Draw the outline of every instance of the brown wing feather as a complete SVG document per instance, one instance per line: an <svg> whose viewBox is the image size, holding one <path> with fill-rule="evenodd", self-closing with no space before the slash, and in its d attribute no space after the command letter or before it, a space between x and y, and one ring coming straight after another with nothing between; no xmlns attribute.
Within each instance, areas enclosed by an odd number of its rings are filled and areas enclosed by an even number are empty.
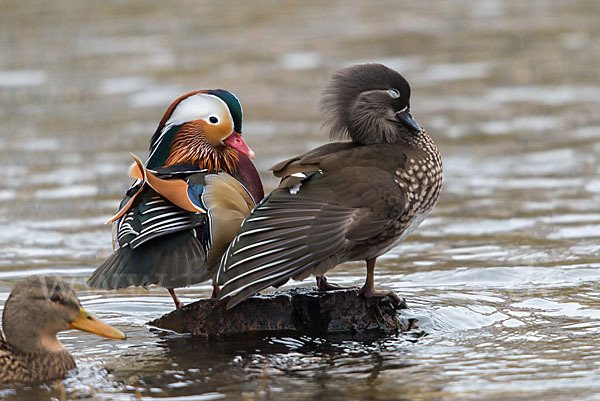
<svg viewBox="0 0 600 401"><path fill-rule="evenodd" d="M361 147L346 147L334 153L310 157L300 156L275 167L289 171L299 169L302 160L311 160L310 171L295 171L307 177L288 177L246 219L224 258L217 277L218 284L222 285L221 297L234 294L227 307L231 307L254 293L271 285L284 283L290 278L300 279L312 273L321 274L343 261L361 259L377 252L383 232L398 219L406 205L403 192L394 182L394 165L402 165L405 159L404 154L398 148L373 145ZM381 159L389 161L382 166Z"/></svg>
<svg viewBox="0 0 600 401"><path fill-rule="evenodd" d="M320 165L323 159L325 159L339 152L359 146L352 142L332 142L318 147L302 155L279 162L270 169L276 177L285 177L297 173L305 173L321 169Z"/></svg>

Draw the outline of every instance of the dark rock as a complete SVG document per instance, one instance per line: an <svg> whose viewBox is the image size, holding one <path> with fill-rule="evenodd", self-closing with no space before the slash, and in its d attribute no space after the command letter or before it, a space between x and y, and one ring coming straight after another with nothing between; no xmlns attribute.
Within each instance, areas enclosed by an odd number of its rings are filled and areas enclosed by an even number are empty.
<svg viewBox="0 0 600 401"><path fill-rule="evenodd" d="M247 333L273 334L279 332L290 332L320 336L335 333L361 333L372 330L388 332L408 330L409 322L399 317L399 309L406 309L406 304L403 300L399 305L392 299L384 298L379 301L368 300L358 295L356 289L349 289L321 292L313 288L297 288L284 291L255 295L230 310L226 309L226 300L203 299L173 311L149 323L158 328L210 338Z"/></svg>

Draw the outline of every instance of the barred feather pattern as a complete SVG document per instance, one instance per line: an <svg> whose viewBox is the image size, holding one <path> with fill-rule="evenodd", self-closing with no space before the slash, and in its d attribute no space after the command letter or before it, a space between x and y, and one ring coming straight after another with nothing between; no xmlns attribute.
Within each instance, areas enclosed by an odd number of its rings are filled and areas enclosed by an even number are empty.
<svg viewBox="0 0 600 401"><path fill-rule="evenodd" d="M7 343L6 341L0 339L0 383L9 383L18 382L26 384L42 383L64 378L67 372L77 366L74 359L66 349L58 352L40 353L23 352Z"/></svg>
<svg viewBox="0 0 600 401"><path fill-rule="evenodd" d="M174 205L166 199L152 191L148 191L146 195L142 199L143 203L136 207L130 208L124 216L118 221L117 240L120 247L129 246L133 249L146 242L161 235L193 228L202 224L206 217L204 215L186 211Z"/></svg>
<svg viewBox="0 0 600 401"><path fill-rule="evenodd" d="M199 213L183 210L147 186L140 191L139 183L132 185L121 205L128 204L132 196L136 196L131 205L115 224L115 238L118 248L104 263L96 269L88 281L88 285L98 288L111 289L124 288L132 285L143 286L154 284L169 288L188 286L211 278L221 256L216 250L224 250L234 236L242 220L254 206L254 196L262 196L262 191L256 195L252 194L234 177L223 172L218 174L183 165L158 169L151 173L162 179L182 179L188 184L188 195L192 196L207 213Z"/></svg>

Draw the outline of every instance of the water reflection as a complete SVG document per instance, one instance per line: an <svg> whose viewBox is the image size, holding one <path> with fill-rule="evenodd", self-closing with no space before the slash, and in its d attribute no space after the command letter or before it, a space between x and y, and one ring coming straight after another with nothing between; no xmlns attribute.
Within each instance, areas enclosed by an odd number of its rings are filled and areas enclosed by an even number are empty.
<svg viewBox="0 0 600 401"><path fill-rule="evenodd" d="M295 399L308 392L319 393L319 389L327 388L340 381L376 381L384 371L400 371L408 366L400 357L397 339L382 340L380 336L371 338L365 337L360 340L352 340L341 338L318 339L307 337L276 337L231 339L216 343L159 333L157 345L161 350L159 359L154 355L137 354L135 364L122 362L129 366L141 364L145 367L143 373L136 376L138 391L146 391L151 386L151 392L160 397L162 391L171 394L172 389L181 388L181 394L234 394L242 392L255 397L260 391L272 393L286 392L285 396ZM348 396L352 390L345 391L340 388L338 400ZM161 380L156 381L156 374L161 374ZM127 374L137 371L119 370Z"/></svg>
<svg viewBox="0 0 600 401"><path fill-rule="evenodd" d="M598 333L600 198L600 144L597 4L593 1L562 1L396 2L257 2L236 4L179 0L169 3L105 2L100 6L68 0L32 5L9 0L1 12L0 112L0 299L5 299L14 283L31 274L57 274L72 282L87 309L128 334L129 340L121 345L89 335L68 332L60 338L77 359L79 368L62 382L65 398L94 399L286 399L460 400L469 399L596 399L600 388L600 356L595 343ZM257 165L268 189L277 184L267 169L276 162L326 142L318 110L318 96L330 73L341 66L368 61L380 61L402 72L412 84L412 113L438 143L445 160L445 187L438 206L417 232L379 261L376 282L405 296L411 309L402 313L417 323L409 333L377 338L346 338L266 337L211 343L151 330L145 323L171 310L171 300L162 288L132 289L116 292L92 292L83 283L95 266L111 253L111 229L102 224L115 210L128 183L129 152L142 155L167 104L183 93L203 87L223 87L236 92L244 106L244 136L257 154ZM31 388L0 388L0 399L61 399L61 389L53 385ZM350 262L332 272L331 280L344 285L362 285L364 265ZM210 295L210 287L204 284L179 291L185 303Z"/></svg>

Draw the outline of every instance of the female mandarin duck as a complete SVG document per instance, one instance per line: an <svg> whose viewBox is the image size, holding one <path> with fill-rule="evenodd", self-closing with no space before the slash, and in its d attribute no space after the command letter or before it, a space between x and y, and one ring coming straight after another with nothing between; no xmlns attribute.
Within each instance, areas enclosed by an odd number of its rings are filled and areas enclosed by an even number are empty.
<svg viewBox="0 0 600 401"><path fill-rule="evenodd" d="M410 88L408 82L398 73L380 64L362 64L343 69L335 73L320 102L327 114L331 138L349 137L350 142L333 142L279 163L272 168L276 176L283 178L278 188L266 197L245 220L227 252L217 274L217 283L222 286L219 294L221 298L230 297L229 308L268 286L280 286L292 278L298 281L313 273L321 290L336 288L325 280L324 273L345 261L365 260L367 268L366 282L358 292L366 297L380 298L390 294L397 302L398 298L394 293L376 291L374 287L375 260L399 243L423 221L438 200L442 181L442 162L437 147L410 115Z"/></svg>
<svg viewBox="0 0 600 401"><path fill-rule="evenodd" d="M96 269L88 281L88 285L98 288L113 289L154 284L168 288L177 308L183 306L172 289L205 281L213 277L223 253L235 235L243 219L264 195L261 181L251 159L254 155L241 136L242 110L238 99L228 91L218 89L192 92L178 98L167 110L151 140L149 157L145 167L136 156L129 174L137 180L128 190L118 212L112 219L117 249L105 262Z"/></svg>
<svg viewBox="0 0 600 401"><path fill-rule="evenodd" d="M83 309L75 293L67 283L55 277L34 276L22 281L14 287L5 304L2 316L3 337L0 341L0 383L20 382L28 384L45 382L64 378L67 372L76 367L75 360L56 337L57 332L72 329L76 329L115 339L126 339L125 335L120 331L99 321Z"/></svg>

